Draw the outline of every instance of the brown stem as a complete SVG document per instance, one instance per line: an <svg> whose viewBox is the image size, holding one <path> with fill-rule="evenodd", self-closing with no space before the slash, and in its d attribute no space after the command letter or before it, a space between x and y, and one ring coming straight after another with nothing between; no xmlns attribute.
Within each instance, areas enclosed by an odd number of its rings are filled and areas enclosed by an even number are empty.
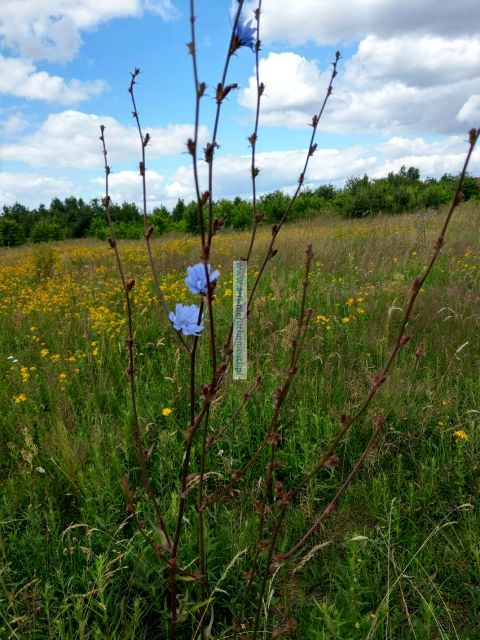
<svg viewBox="0 0 480 640"><path fill-rule="evenodd" d="M335 55L335 59L332 65L332 72L325 96L318 113L313 116L311 125L312 129L309 145L303 168L298 179L297 187L289 202L285 211L279 223L272 226L272 237L264 256L263 260L253 284L247 303L247 313L250 312L255 293L269 260L273 258L276 253L274 247L276 239L281 229L286 221L303 185L310 159L315 152L316 148L315 138L316 136L318 125L324 113L327 102L333 91L333 83L336 76L338 63L341 57L341 53L337 51ZM224 350L227 354L231 347L233 331L233 323L230 327L227 340L224 345ZM252 240L251 245L253 246Z"/></svg>
<svg viewBox="0 0 480 640"><path fill-rule="evenodd" d="M292 342L292 348L289 366L286 372L283 385L277 389L274 404L274 409L270 423L265 435L259 446L251 458L240 469L235 471L231 481L218 490L217 493L205 499L204 506L209 507L228 494L245 475L258 459L270 441L278 422L281 407L289 391L293 378L297 372L297 363L305 327L311 316L311 309L306 310L305 308L309 274L313 255L312 248L310 244L307 248L306 271L306 275L302 285L302 298L300 308L300 317L298 322L296 334Z"/></svg>
<svg viewBox="0 0 480 640"><path fill-rule="evenodd" d="M153 232L153 228L148 225L147 206L146 171L146 147L150 139L150 134L143 135L135 98L134 89L136 82L136 78L140 73L140 69L136 68L131 74L131 82L128 90L131 96L133 108L132 115L136 122L140 140L141 148L141 161L139 165L140 174L142 179L142 201L144 225L144 234L150 266L157 298L163 309L169 325L172 329L184 349L188 352L189 348L180 332L175 331L168 318L169 312L160 284L158 273L156 268L151 245L151 239Z"/></svg>
<svg viewBox="0 0 480 640"><path fill-rule="evenodd" d="M217 135L222 104L225 97L223 90L224 89L230 61L233 54L233 44L235 36L235 32L239 21L244 2L244 0L239 0L232 27L231 36L227 53L220 83L217 88L217 104L211 141L207 146L206 159L208 166L208 190L209 194L208 209L208 226L209 230L208 237L208 245L210 249L213 233L213 162L215 150L218 146L217 141Z"/></svg>
<svg viewBox="0 0 480 640"><path fill-rule="evenodd" d="M341 420L342 426L337 436L327 452L316 466L305 476L291 493L290 500L282 506L270 542L266 566L258 599L252 640L256 640L261 612L261 607L270 570L277 536L284 518L286 510L291 499L295 498L308 481L323 467L335 450L349 428L365 411L370 404L380 387L385 381L388 372L398 352L408 341L408 337L404 335L404 330L410 318L416 299L421 288L437 259L444 242L444 236L454 210L462 200L461 191L463 182L473 150L480 134L480 130L471 129L469 133L469 149L458 182L455 194L435 246L433 256L421 277L415 278L412 284L409 297L395 342L380 372L374 377L372 386L366 398L354 417L343 415ZM367 446L347 477L327 507L316 519L304 535L288 552L281 555L281 561L287 560L305 544L321 523L332 510L335 504L349 485L374 444L376 438L384 423L383 419L378 418L373 433Z"/></svg>
<svg viewBox="0 0 480 640"><path fill-rule="evenodd" d="M383 418L376 421L372 435L367 445L346 479L328 505L309 530L295 546L286 553L281 555L281 562L285 561L302 546L307 541L314 531L328 515L332 512L335 505L339 498L345 490L371 450L377 436L384 424ZM252 640L257 640L261 610L268 578L271 573L273 568L272 561L277 537L284 519L289 502L287 502L281 505L280 513L275 526L269 545L265 570L263 576L259 594L257 604Z"/></svg>
<svg viewBox="0 0 480 640"><path fill-rule="evenodd" d="M134 357L134 341L132 311L130 293L134 285L134 280L126 280L110 214L109 177L111 170L107 160L107 151L104 133L105 128L102 124L100 128L105 172L105 195L102 201L105 215L110 231L109 243L114 252L116 263L124 294L127 319L127 338L126 342L128 354L128 365L127 372L129 383L132 411L132 422L135 447L142 483L154 507L156 514L157 523L169 544L170 540L159 504L148 474L143 448L138 416L136 396Z"/></svg>
<svg viewBox="0 0 480 640"><path fill-rule="evenodd" d="M204 514L203 502L204 484L204 479L206 460L206 444L208 428L209 409L205 416L203 428L201 454L199 476L198 499L198 539L199 561L199 568L201 576L200 582L201 592L201 602L205 602L207 599L208 581L207 576L207 563L205 539ZM202 607L200 611L200 622L199 622L202 639L204 636L204 629L206 625L206 607Z"/></svg>
<svg viewBox="0 0 480 640"><path fill-rule="evenodd" d="M255 12L255 17L257 24L257 36L255 48L256 89L257 93L256 98L256 106L254 126L253 132L249 139L251 146L251 167L252 189L252 232L246 258L248 263L252 253L255 240L257 227L261 219L258 215L257 210L257 204L256 181L259 171L255 164L256 156L256 146L258 138L258 133L261 97L264 91L264 85L260 83L259 65L260 37L260 20L262 0L259 0L257 9Z"/></svg>
<svg viewBox="0 0 480 640"><path fill-rule="evenodd" d="M188 46L192 59L195 88L195 106L194 135L193 139L189 140L187 145L189 152L192 156L195 189L196 189L198 219L202 246L202 255L203 257L206 244L205 228L203 210L205 199L208 195L202 196L200 188L198 172L198 139L200 108L200 101L204 94L206 85L199 82L197 60L196 45L195 22L195 11L194 0L190 0L190 14L191 40Z"/></svg>
<svg viewBox="0 0 480 640"><path fill-rule="evenodd" d="M230 417L228 421L218 432L215 436L210 437L207 441L207 451L221 438L235 421L238 416L241 412L248 401L260 386L262 381L259 375L251 389L244 394L242 400L240 404Z"/></svg>

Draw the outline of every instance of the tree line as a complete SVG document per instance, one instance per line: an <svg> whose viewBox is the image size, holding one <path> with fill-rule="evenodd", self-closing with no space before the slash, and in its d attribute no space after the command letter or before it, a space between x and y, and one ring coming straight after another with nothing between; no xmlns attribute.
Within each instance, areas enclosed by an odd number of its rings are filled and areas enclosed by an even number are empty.
<svg viewBox="0 0 480 640"><path fill-rule="evenodd" d="M439 179L428 178L421 180L419 169L402 167L397 173L392 172L383 178L371 178L367 176L350 178L341 189L329 184L305 189L299 196L292 209L289 220L309 219L327 212L334 213L350 218L359 218L380 213L393 214L429 209L437 209L451 200L456 186L457 176L446 174ZM18 202L10 206L3 206L3 213L0 217L0 246L15 246L28 241L36 243L71 238L93 237L103 239L109 237L100 200L94 199L89 202L72 196L62 201L55 197L47 208L44 204L35 209L29 209ZM193 202L186 203L181 197L170 212L165 206L156 207L148 216L149 225L153 226L157 235L172 231L198 233L197 203ZM111 215L118 238L140 239L144 232L143 216L135 203L111 204ZM225 220L225 226L235 229L243 229L250 226L252 217L252 202L236 196L233 200L221 199L213 203L213 217ZM289 195L278 190L261 196L257 202L257 212L264 214L263 223L272 224L280 220L289 202ZM480 179L467 175L464 184L464 200L474 199L480 202Z"/></svg>

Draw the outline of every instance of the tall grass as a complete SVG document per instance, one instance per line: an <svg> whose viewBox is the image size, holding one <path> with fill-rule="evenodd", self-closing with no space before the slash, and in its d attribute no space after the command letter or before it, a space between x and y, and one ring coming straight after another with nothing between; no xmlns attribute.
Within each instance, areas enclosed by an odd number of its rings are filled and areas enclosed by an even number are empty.
<svg viewBox="0 0 480 640"><path fill-rule="evenodd" d="M254 15L256 28L246 24L238 1L220 82L216 86L216 108L211 137L204 150L208 184L200 184L198 130L206 84L200 80L196 48L194 0L190 1L191 54L195 97L193 137L187 141L197 197L199 237L195 245L181 239L156 242L147 217L146 150L151 137L143 131L135 93L138 68L131 75L129 90L141 148L140 177L144 209L146 253L141 259L137 243L118 244L110 212L108 143L103 124L100 137L105 169L104 209L117 278L94 245L43 251L51 267L39 278L40 253L11 252L2 283L5 295L0 310L5 317L5 424L4 501L6 518L2 522L4 632L10 637L120 638L295 637L458 637L472 630L453 608L473 585L468 578L451 584L443 569L458 562L475 530L473 463L478 440L474 360L478 314L470 314L478 275L478 251L466 246L465 228L458 227L450 256L441 251L462 199L462 182L480 130L471 129L465 162L452 204L437 223L431 245L430 221L412 227L412 218L398 218L395 226L380 217L369 223L288 225L288 216L305 181L319 123L331 93L340 56L337 51L325 97L314 117L298 185L279 222L265 233L256 202L256 153L262 85L257 70L257 111L251 137L252 227L250 235L219 233L225 222L213 218L215 161L223 101L238 85L228 82L230 60L241 47L251 48L259 65L261 1ZM229 373L236 336L231 319L232 283L229 266L233 256L249 266L248 320L251 379L239 383ZM189 250L201 258L184 279ZM322 239L316 257L311 246L316 234ZM461 296L447 288L461 282ZM183 307L177 303L194 299L199 304Z"/></svg>
<svg viewBox="0 0 480 640"><path fill-rule="evenodd" d="M57 264L53 277L39 282L29 249L2 251L1 404L2 408L1 617L5 637L161 638L166 579L125 509L120 481L126 470L135 468L124 379L123 325L115 326L102 307L122 315L122 301L110 257L100 243L82 241L55 245ZM478 579L478 512L462 505L476 503L478 496L478 408L479 252L473 240L478 233L478 209L464 206L452 223L450 245L425 288L411 326L417 342L406 348L375 406L388 422L375 450L290 577L273 581L268 620L297 619L296 638L384 638L456 638L475 638L479 618ZM369 377L383 359L411 277L428 257L413 215L345 223L335 219L287 227L271 272L261 285L248 333L252 375L263 368L262 384L226 436L211 446L218 473L228 475L260 437L278 379L274 364L291 336L290 318L297 306L305 240L317 246L309 292L314 310L311 335L284 420L289 442L278 451L285 486L311 466L336 432L336 415L361 397ZM177 468L188 412L183 403L187 370L165 323L159 320L143 245L132 241L123 247L128 270L136 279L133 307L136 332L141 425L152 454L153 476L169 499L167 513L170 522L175 513ZM251 496L242 494L216 507L210 537L218 563L210 567L210 583L213 590L232 558L246 550L257 525ZM292 540L304 531L319 507L356 459L367 435L364 426L351 434L342 448L339 464L312 484L284 526ZM196 252L186 256L178 239L153 240L169 304L184 292L182 272ZM245 552L220 582L215 597L215 637L222 637L239 604L234 594L244 589ZM248 235L226 233L218 238L218 266L228 264ZM225 421L251 382L230 384L230 401L212 408L219 423ZM218 325L227 327L232 309L227 277L217 289ZM426 221L427 247L435 240L440 214ZM258 253L269 240L269 231L259 230ZM415 368L415 353L420 340L426 349ZM186 534L195 545L196 532L187 524ZM23 382L21 367L36 367ZM469 440L453 434L463 431ZM23 393L27 400L14 402Z"/></svg>

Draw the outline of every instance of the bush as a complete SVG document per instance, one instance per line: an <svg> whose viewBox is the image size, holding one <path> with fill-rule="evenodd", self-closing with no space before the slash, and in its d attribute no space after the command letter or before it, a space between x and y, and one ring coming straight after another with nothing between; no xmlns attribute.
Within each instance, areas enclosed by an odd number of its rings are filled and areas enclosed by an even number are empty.
<svg viewBox="0 0 480 640"><path fill-rule="evenodd" d="M21 244L25 241L25 237L22 226L14 220L4 218L0 218L0 246L17 246Z"/></svg>
<svg viewBox="0 0 480 640"><path fill-rule="evenodd" d="M33 253L33 261L36 277L40 280L52 277L54 272L57 261L57 257L56 254L51 247L45 246L40 246Z"/></svg>
<svg viewBox="0 0 480 640"><path fill-rule="evenodd" d="M161 235L165 233L171 229L173 224L172 216L168 212L168 211L165 207L161 206L154 209L149 217L149 223L154 229L156 235Z"/></svg>
<svg viewBox="0 0 480 640"><path fill-rule="evenodd" d="M234 229L244 229L250 226L252 222L252 207L250 203L237 196L233 202L227 199L223 199L214 204L214 218L225 218L226 225Z"/></svg>
<svg viewBox="0 0 480 640"><path fill-rule="evenodd" d="M109 235L109 231L103 216L97 216L93 218L86 235L90 237L94 237L101 240L106 240Z"/></svg>
<svg viewBox="0 0 480 640"><path fill-rule="evenodd" d="M63 231L60 225L55 222L47 220L41 220L33 226L30 234L30 238L32 242L36 243L60 240L64 237Z"/></svg>
<svg viewBox="0 0 480 640"><path fill-rule="evenodd" d="M144 235L144 227L143 223L139 222L119 222L113 224L114 228L115 234L118 239L125 239L134 240L141 239Z"/></svg>
<svg viewBox="0 0 480 640"><path fill-rule="evenodd" d="M290 198L281 191L277 190L271 193L263 195L259 198L258 209L265 214L265 221L268 223L272 223L279 222L283 216L290 200Z"/></svg>

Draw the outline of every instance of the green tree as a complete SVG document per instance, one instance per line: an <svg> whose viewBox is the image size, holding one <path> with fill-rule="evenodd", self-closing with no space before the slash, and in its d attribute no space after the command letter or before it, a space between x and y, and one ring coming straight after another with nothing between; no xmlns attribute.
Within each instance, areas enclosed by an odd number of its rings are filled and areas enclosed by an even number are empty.
<svg viewBox="0 0 480 640"><path fill-rule="evenodd" d="M160 235L166 232L172 228L172 217L166 208L162 205L159 207L154 208L150 215L148 216L149 220L149 224L153 227L156 234Z"/></svg>
<svg viewBox="0 0 480 640"><path fill-rule="evenodd" d="M35 243L59 240L64 239L64 230L58 223L48 219L44 219L37 222L32 228L30 235L31 241Z"/></svg>
<svg viewBox="0 0 480 640"><path fill-rule="evenodd" d="M17 246L21 244L25 241L25 236L22 225L17 222L16 220L7 218L3 215L0 219L0 246Z"/></svg>
<svg viewBox="0 0 480 640"><path fill-rule="evenodd" d="M284 214L288 205L290 198L281 191L277 190L273 192L263 195L259 199L258 207L265 215L265 222L270 223L279 222Z"/></svg>
<svg viewBox="0 0 480 640"><path fill-rule="evenodd" d="M185 203L183 199L179 198L175 206L172 211L172 218L175 223L179 223L183 221L185 216L185 211L186 207Z"/></svg>

